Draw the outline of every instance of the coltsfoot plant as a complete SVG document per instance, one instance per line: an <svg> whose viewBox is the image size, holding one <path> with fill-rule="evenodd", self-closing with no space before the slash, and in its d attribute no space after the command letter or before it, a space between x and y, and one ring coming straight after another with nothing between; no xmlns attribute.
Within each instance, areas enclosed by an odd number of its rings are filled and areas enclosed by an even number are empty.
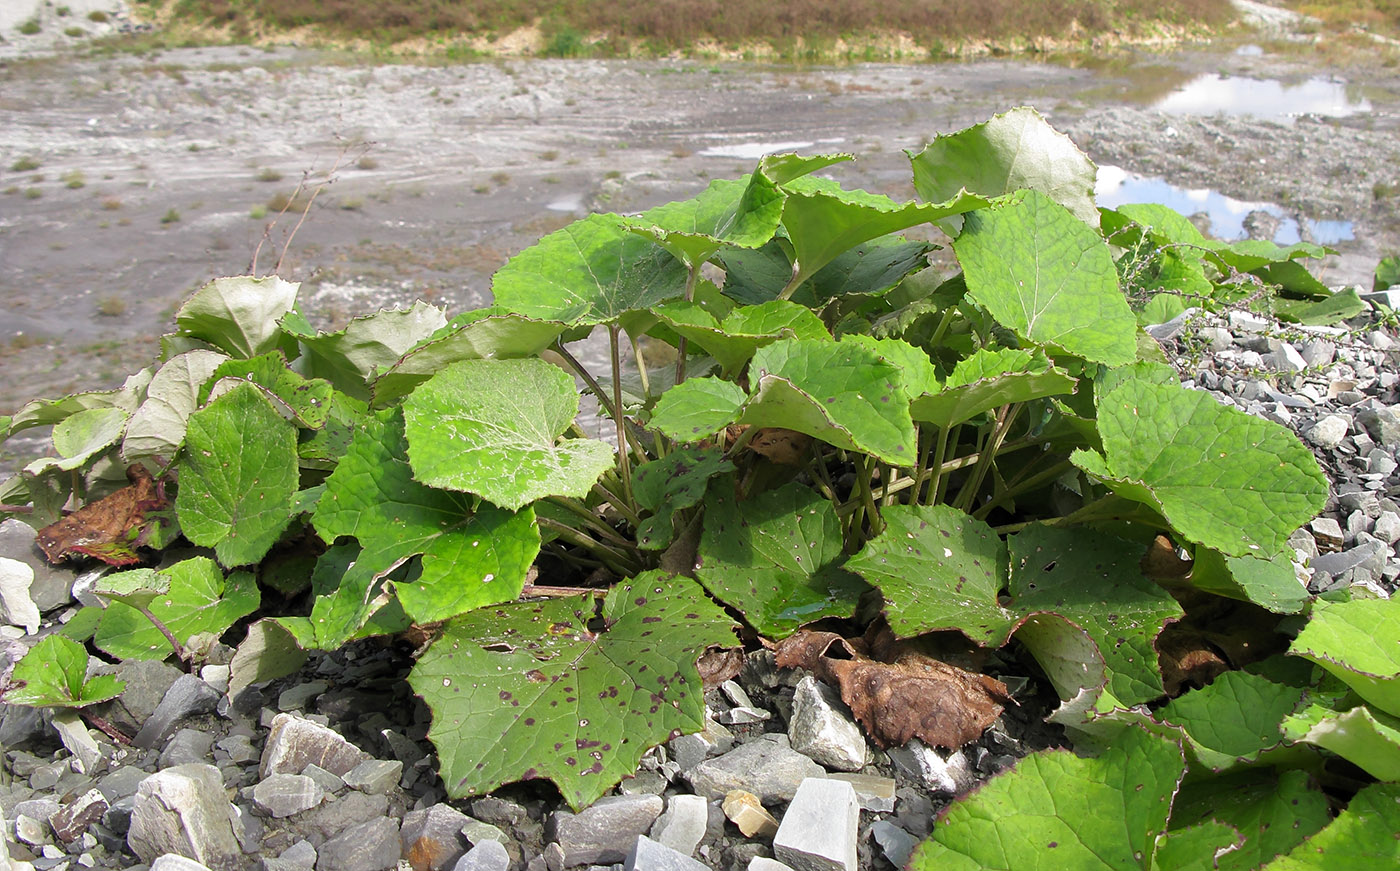
<svg viewBox="0 0 1400 871"><path fill-rule="evenodd" d="M1021 868L1053 863L1065 868L1392 868L1400 808L1400 612L1390 601L1310 597L1296 577L1288 536L1324 506L1328 481L1291 432L1185 388L1142 329L1188 285L1201 304L1235 304L1243 275L1276 287L1275 300L1326 301L1302 263L1327 252L1316 246L1210 240L1161 207L1095 208L1093 163L1028 109L940 138L911 158L918 203L847 189L817 174L850 156L769 155L749 175L635 216L595 214L542 238L494 275L495 304L451 318L428 304L362 316L335 333L315 330L297 308L297 285L276 277L217 278L180 307L159 362L114 390L32 402L0 422L0 433L52 425L54 452L2 486L0 500L37 528L50 557L125 564L97 587L107 607L87 609L19 664L7 701L82 707L119 689L82 678L86 656L196 660L212 634L238 646L230 692L296 671L309 651L415 628L429 637L410 680L431 709L443 780L451 796L473 796L515 780L548 778L574 808L588 805L633 771L648 748L704 723L698 656L749 637L781 642L816 621L850 639L868 631L1004 651L998 660L1051 686L1064 702L1054 714L1076 749L1038 753L950 808L913 867ZM929 266L930 245L898 234L929 223L948 235L960 269L943 275ZM1008 699L998 680L960 673L992 714ZM601 330L608 360L597 373L579 362L579 341ZM579 419L580 383L602 408L607 439ZM901 733L856 698L876 741ZM163 547L178 544L186 558L158 562Z"/></svg>

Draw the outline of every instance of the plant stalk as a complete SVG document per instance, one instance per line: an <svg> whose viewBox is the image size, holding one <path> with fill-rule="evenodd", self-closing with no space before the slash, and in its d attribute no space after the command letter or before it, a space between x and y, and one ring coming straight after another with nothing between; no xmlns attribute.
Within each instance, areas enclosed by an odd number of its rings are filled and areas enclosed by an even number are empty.
<svg viewBox="0 0 1400 871"><path fill-rule="evenodd" d="M626 422L622 413L623 408L620 376L621 374L619 336L620 329L617 324L611 322L608 326L611 362L613 378L613 398L614 420L616 426L619 475L622 485L624 498L628 505L633 505L631 482L631 465Z"/></svg>
<svg viewBox="0 0 1400 871"><path fill-rule="evenodd" d="M684 382L686 375L687 337L681 336L677 345L677 355L675 379L674 383L678 385ZM687 277L684 290L684 301L689 302L693 301L694 290L699 271L698 265L688 264Z"/></svg>

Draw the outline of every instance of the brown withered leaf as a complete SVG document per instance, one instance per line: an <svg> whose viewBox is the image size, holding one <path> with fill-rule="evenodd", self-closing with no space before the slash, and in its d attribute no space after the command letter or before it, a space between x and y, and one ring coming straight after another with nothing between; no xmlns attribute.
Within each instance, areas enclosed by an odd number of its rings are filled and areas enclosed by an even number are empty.
<svg viewBox="0 0 1400 871"><path fill-rule="evenodd" d="M1174 543L1164 535L1157 535L1139 564L1143 574L1156 580L1171 580L1183 578L1189 574L1193 566L1193 561L1180 558Z"/></svg>
<svg viewBox="0 0 1400 871"><path fill-rule="evenodd" d="M1173 632L1164 631L1156 641L1166 695L1171 699L1188 689L1204 687L1221 674L1232 669L1230 665L1221 654L1198 633L1190 630Z"/></svg>
<svg viewBox="0 0 1400 871"><path fill-rule="evenodd" d="M1002 682L934 660L906 661L890 664L856 660L829 660L828 671L839 687L843 699L878 747L900 746L916 736L928 745L956 749L976 739L995 721L1011 698Z"/></svg>
<svg viewBox="0 0 1400 871"><path fill-rule="evenodd" d="M739 648L710 648L699 657L696 664L705 690L711 689L737 676L741 671L744 661L743 651Z"/></svg>
<svg viewBox="0 0 1400 871"><path fill-rule="evenodd" d="M825 667L822 661L828 658L846 659L867 658L864 642L857 640L848 640L833 632L808 630L801 630L778 643L775 652L775 664L780 668L800 668L819 674Z"/></svg>
<svg viewBox="0 0 1400 871"><path fill-rule="evenodd" d="M778 428L765 428L756 433L749 443L748 448L775 463L786 465L802 465L806 460L806 455L813 438L809 435L791 430Z"/></svg>
<svg viewBox="0 0 1400 871"><path fill-rule="evenodd" d="M970 672L918 653L903 653L894 664L872 661L863 654L864 643L845 639L835 633L802 631L783 641L774 655L778 667L802 667L836 688L875 743L881 747L900 746L916 736L929 745L956 749L975 739L1000 716L1004 705L1012 700L1004 684L988 676Z"/></svg>
<svg viewBox="0 0 1400 871"><path fill-rule="evenodd" d="M146 514L169 507L157 482L143 466L134 463L126 470L130 485L84 507L39 531L36 541L50 562L57 564L70 555L92 556L111 565L130 565L141 561L134 551L146 523Z"/></svg>

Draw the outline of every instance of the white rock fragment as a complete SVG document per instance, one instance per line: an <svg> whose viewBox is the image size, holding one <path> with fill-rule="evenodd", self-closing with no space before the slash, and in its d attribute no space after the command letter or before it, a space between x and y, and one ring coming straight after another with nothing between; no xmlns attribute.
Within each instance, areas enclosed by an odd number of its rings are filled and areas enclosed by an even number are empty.
<svg viewBox="0 0 1400 871"><path fill-rule="evenodd" d="M678 794L668 798L666 809L650 830L655 842L688 857L692 856L706 832L709 812L708 802L700 795Z"/></svg>
<svg viewBox="0 0 1400 871"><path fill-rule="evenodd" d="M1322 418L1305 431L1304 435L1307 440L1320 447L1327 448L1335 448L1345 439L1350 427L1350 421L1342 415L1332 414Z"/></svg>
<svg viewBox="0 0 1400 871"><path fill-rule="evenodd" d="M30 596L30 586L34 579L33 569L25 563L5 557L0 557L0 609L7 624L22 627L27 634L34 634L38 630L41 620L41 616L37 606Z"/></svg>
<svg viewBox="0 0 1400 871"><path fill-rule="evenodd" d="M857 771L868 762L868 750L863 730L855 722L848 708L835 691L811 676L806 676L798 684L793 701L793 713L789 725L788 734L792 748L827 768L842 771Z"/></svg>
<svg viewBox="0 0 1400 871"><path fill-rule="evenodd" d="M855 871L858 866L857 850L859 815L858 801L853 787L847 782L814 776L803 781L784 815L773 843L775 857L797 871Z"/></svg>

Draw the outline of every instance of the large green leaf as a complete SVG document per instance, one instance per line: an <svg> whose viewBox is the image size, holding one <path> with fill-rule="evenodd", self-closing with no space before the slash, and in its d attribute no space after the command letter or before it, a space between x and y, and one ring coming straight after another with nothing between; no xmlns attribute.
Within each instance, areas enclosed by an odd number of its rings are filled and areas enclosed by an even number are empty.
<svg viewBox="0 0 1400 871"><path fill-rule="evenodd" d="M868 453L894 466L909 467L915 463L914 430L899 370L870 350L852 343L791 339L773 343L758 350L750 364L751 396L739 414L738 422L759 427L784 428L802 432L839 447Z"/></svg>
<svg viewBox="0 0 1400 871"><path fill-rule="evenodd" d="M987 524L949 506L893 506L881 510L886 529L847 562L845 567L881 590L890 627L900 637L910 637L934 631L955 629L982 644L998 647L1007 642L1016 617L998 602L1007 577L1007 551L1004 543Z"/></svg>
<svg viewBox="0 0 1400 871"><path fill-rule="evenodd" d="M1239 671L1231 671L1219 676L1207 686L1187 692L1173 700L1157 712L1157 719L1181 727L1189 741L1188 748L1195 759L1213 771L1224 771L1239 764L1256 761L1262 752L1280 745L1284 739L1279 724L1300 706L1304 691L1300 688L1281 685L1262 676Z"/></svg>
<svg viewBox="0 0 1400 871"><path fill-rule="evenodd" d="M285 417L305 428L318 429L326 423L333 386L323 379L308 379L290 369L282 351L273 351L253 358L228 360L218 366L200 391L200 403L222 395L243 383L252 383L262 388L271 404Z"/></svg>
<svg viewBox="0 0 1400 871"><path fill-rule="evenodd" d="M1096 228L1100 222L1093 198L1098 169L1067 136L1054 130L1035 109L1019 107L979 124L951 134L941 135L911 159L915 187L921 197L930 202L945 202L964 190L990 199L1022 189L1037 191L1068 209L1079 221Z"/></svg>
<svg viewBox="0 0 1400 871"><path fill-rule="evenodd" d="M777 230L782 216L784 193L762 172L734 180L715 180L697 196L655 207L628 221L632 230L660 245L689 267L697 268L726 245L755 249L769 241Z"/></svg>
<svg viewBox="0 0 1400 871"><path fill-rule="evenodd" d="M515 514L488 504L473 510L472 499L464 494L432 489L414 480L408 460L402 413L397 410L368 418L356 432L351 447L327 481L312 521L319 535L330 544L342 536L354 536L362 546L356 566L378 576L415 555L421 555L422 574L410 584L395 587L398 598L408 616L420 624L444 620L474 608L517 598L541 544L530 509Z"/></svg>
<svg viewBox="0 0 1400 871"><path fill-rule="evenodd" d="M136 411L153 376L153 369L147 368L127 378L122 387L115 390L83 392L52 400L46 399L33 400L22 405L9 419L8 425L0 432L0 436L7 437L28 428L54 425L80 411L97 408L119 408L130 413Z"/></svg>
<svg viewBox="0 0 1400 871"><path fill-rule="evenodd" d="M1313 744L1344 758L1379 780L1400 781L1400 718L1373 711L1364 704L1340 711L1324 701L1309 704L1282 721L1282 732L1289 741Z"/></svg>
<svg viewBox="0 0 1400 871"><path fill-rule="evenodd" d="M81 644L55 633L42 639L16 663L0 699L5 703L38 707L81 707L109 700L119 695L125 688L125 683L110 674L86 678L89 657L88 652Z"/></svg>
<svg viewBox="0 0 1400 871"><path fill-rule="evenodd" d="M461 360L503 358L532 357L552 344L568 327L561 321L540 320L506 312L494 306L461 314L390 365L382 368L373 383L373 403L376 408L391 405L447 365Z"/></svg>
<svg viewBox="0 0 1400 871"><path fill-rule="evenodd" d="M51 469L70 471L80 468L122 439L129 416L126 410L114 407L84 409L55 424L52 434L52 443L60 458L41 458L30 463L25 469L26 474L37 475Z"/></svg>
<svg viewBox="0 0 1400 871"><path fill-rule="evenodd" d="M696 576L718 599L741 611L752 626L767 637L785 637L804 624L828 616L850 617L866 585L841 566L844 561L841 527L832 505L808 488L792 483L741 502L734 499L732 481L722 479L712 483L705 504L704 526L698 553Z"/></svg>
<svg viewBox="0 0 1400 871"><path fill-rule="evenodd" d="M368 383L379 369L390 367L411 349L431 336L447 322L442 310L420 300L408 309L384 311L353 319L344 329L334 332L318 332L297 312L289 312L281 321L283 329L298 340L300 353L296 366L306 377L326 379L343 392L362 400L370 399Z"/></svg>
<svg viewBox="0 0 1400 871"><path fill-rule="evenodd" d="M176 312L176 321L180 336L202 340L233 357L248 358L279 349L289 354L295 352L295 342L281 330L279 319L294 308L299 285L274 276L259 278L244 276L218 278L194 293Z"/></svg>
<svg viewBox="0 0 1400 871"><path fill-rule="evenodd" d="M964 422L988 411L1011 404L1054 395L1074 393L1078 382L1064 370L1055 366L1041 353L1018 349L980 349L971 356L959 361L940 389L928 390L923 396L914 398L911 408L912 419L945 427Z"/></svg>
<svg viewBox="0 0 1400 871"><path fill-rule="evenodd" d="M689 447L674 450L664 458L639 466L634 476L633 491L639 507L650 513L639 526L636 532L637 546L649 550L661 550L669 545L677 531L673 526L677 513L698 504L703 499L710 479L733 470L733 465L719 449L710 447Z"/></svg>
<svg viewBox="0 0 1400 871"><path fill-rule="evenodd" d="M1077 642L1062 636L1082 628L1095 643L1109 671L1107 689L1121 704L1132 705L1157 699L1164 691L1154 642L1166 624L1180 618L1184 612L1171 595L1141 574L1142 546L1086 527L1061 528L1035 524L1008 539L1011 572L1009 586L1014 610L1022 614L1053 614L1066 624L1050 624L1033 639L1021 638L1038 660L1058 657L1060 648Z"/></svg>
<svg viewBox="0 0 1400 871"><path fill-rule="evenodd" d="M585 807L635 770L644 752L675 734L701 730L704 725L703 688L694 662L710 646L731 647L736 643L731 622L691 581L649 572L614 587L602 604L602 629L594 627L594 600L585 596L484 608L454 620L414 667L409 682L434 712L429 736L438 750L442 781L453 798L480 795L508 782L544 778L554 781L572 808Z"/></svg>
<svg viewBox="0 0 1400 871"><path fill-rule="evenodd" d="M927 254L938 247L927 243L907 240L897 234L875 238L847 249L810 278L790 297L793 301L817 308L835 299L847 300L884 295L906 277L928 265Z"/></svg>
<svg viewBox="0 0 1400 871"><path fill-rule="evenodd" d="M686 278L686 267L662 247L634 233L621 216L600 214L587 217L542 238L539 242L516 255L494 275L492 283L496 304L516 313L543 320L556 320L578 325L617 322L623 315L683 295Z"/></svg>
<svg viewBox="0 0 1400 871"><path fill-rule="evenodd" d="M1400 861L1400 839L1395 836L1400 830L1400 783L1375 783L1364 788L1353 797L1344 811L1324 829L1289 852L1263 866L1261 871L1335 871L1339 869L1357 869L1363 871L1396 866Z"/></svg>
<svg viewBox="0 0 1400 871"><path fill-rule="evenodd" d="M221 353L205 350L192 350L179 355L164 363L156 373L147 389L145 398L128 423L122 444L122 456L129 463L141 458L154 457L172 458L183 444L189 415L197 408L202 387L218 366L230 358Z"/></svg>
<svg viewBox="0 0 1400 871"><path fill-rule="evenodd" d="M953 804L939 821L931 838L920 846L909 865L910 871L1022 871L1033 868L1117 871L1152 868L1158 835L1165 830L1171 805L1186 768L1180 745L1131 727L1098 758L1083 759L1067 751L1047 751L1024 758L1013 770L994 778L977 791Z"/></svg>
<svg viewBox="0 0 1400 871"><path fill-rule="evenodd" d="M905 396L912 400L926 393L938 392L942 385L935 367L927 352L901 339L893 338L877 338L864 334L857 333L841 337L841 342L863 347L895 366L899 373Z"/></svg>
<svg viewBox="0 0 1400 871"><path fill-rule="evenodd" d="M1317 663L1348 685L1365 700L1391 716L1400 716L1400 599L1358 599L1347 602L1317 601L1310 620L1290 647L1290 654L1304 657Z"/></svg>
<svg viewBox="0 0 1400 871"><path fill-rule="evenodd" d="M1306 587L1298 578L1293 565L1291 546L1267 558L1253 556L1229 557L1207 547L1197 547L1189 581L1198 589L1230 598L1253 602L1275 613L1290 614L1299 612L1312 598Z"/></svg>
<svg viewBox="0 0 1400 871"><path fill-rule="evenodd" d="M1077 449L1072 456L1074 462L1120 495L1147 504L1167 518L1184 537L1235 557L1252 553L1273 554L1281 550L1290 534L1322 509L1328 490L1327 481L1310 451L1282 426L1221 405L1211 394L1174 385L1127 380L1098 398L1098 424L1105 455Z"/></svg>
<svg viewBox="0 0 1400 871"><path fill-rule="evenodd" d="M795 255L788 286L795 288L851 249L875 239L915 226L976 209L986 204L984 198L963 193L935 203L897 202L888 197L859 190L847 190L827 179L804 177L786 186L788 195L783 207L783 224Z"/></svg>
<svg viewBox="0 0 1400 871"><path fill-rule="evenodd" d="M1052 346L1094 362L1121 366L1136 359L1136 322L1119 287L1117 273L1107 245L1099 234L1057 203L1036 191L1026 191L969 214L953 246L963 268L969 297L1000 323L1028 340Z"/></svg>
<svg viewBox="0 0 1400 871"><path fill-rule="evenodd" d="M404 403L405 425L414 477L431 486L474 493L511 511L547 495L583 496L614 462L613 448L602 441L584 439L556 440L569 427L578 409L578 396L571 378L561 370L539 359L471 360L451 364L417 389Z"/></svg>
<svg viewBox="0 0 1400 871"><path fill-rule="evenodd" d="M251 573L239 571L226 577L214 561L204 557L192 557L159 571L168 578L169 592L153 598L147 607L183 644L192 636L205 633L221 634L240 619L258 609L260 597L256 581ZM109 602L94 638L96 645L111 655L126 659L164 659L173 652L170 643L149 619L134 608L117 601Z"/></svg>
<svg viewBox="0 0 1400 871"><path fill-rule="evenodd" d="M736 307L720 321L699 303L679 300L661 304L653 309L653 313L675 333L694 343L719 362L725 373L737 373L758 348L783 338L830 339L830 335L818 316L809 309L796 303L777 299L757 305Z"/></svg>
<svg viewBox="0 0 1400 871"><path fill-rule="evenodd" d="M650 425L670 438L683 443L697 442L720 431L735 420L746 399L743 389L733 382L716 377L691 378L666 391L656 405Z"/></svg>
<svg viewBox="0 0 1400 871"><path fill-rule="evenodd" d="M1171 828L1177 830L1204 820L1214 820L1229 826L1243 837L1243 842L1232 850L1204 853L1211 871L1251 871L1267 861L1291 849L1324 827L1331 820L1327 798L1304 770L1288 770L1275 773L1266 769L1244 772L1238 775L1190 780L1184 786L1173 809ZM1160 871L1173 871L1177 866L1162 861L1165 857L1158 853Z"/></svg>
<svg viewBox="0 0 1400 871"><path fill-rule="evenodd" d="M277 540L289 521L293 495L298 483L295 428L276 411L259 387L245 382L188 417L185 460L182 464L176 510L184 534L195 544L213 547L222 565L233 566L258 562Z"/></svg>

